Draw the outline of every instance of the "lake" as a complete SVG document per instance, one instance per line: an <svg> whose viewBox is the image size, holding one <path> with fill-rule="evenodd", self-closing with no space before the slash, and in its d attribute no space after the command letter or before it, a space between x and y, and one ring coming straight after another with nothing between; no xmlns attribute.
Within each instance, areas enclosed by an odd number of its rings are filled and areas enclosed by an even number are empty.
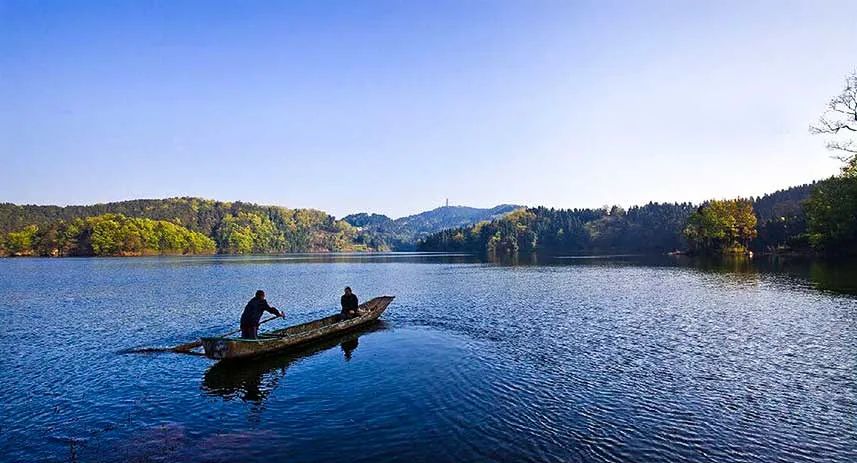
<svg viewBox="0 0 857 463"><path fill-rule="evenodd" d="M347 461L465 462L490 461L857 462L857 270L853 265L790 261L704 261L668 257L552 258L487 263L468 256L407 254L257 257L0 259L0 348L0 460L6 462ZM124 353L130 348L172 345L234 329L244 305L256 289L265 289L272 304L286 310L286 320L265 324L281 327L337 312L339 295L348 284L362 300L385 294L397 296L379 324L353 334L238 367L217 364L203 357L168 353Z"/></svg>

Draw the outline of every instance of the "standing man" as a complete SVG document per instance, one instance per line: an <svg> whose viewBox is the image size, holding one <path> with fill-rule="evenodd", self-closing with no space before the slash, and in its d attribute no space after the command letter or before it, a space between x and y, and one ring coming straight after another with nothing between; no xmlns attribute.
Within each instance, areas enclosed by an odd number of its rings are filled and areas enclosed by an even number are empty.
<svg viewBox="0 0 857 463"><path fill-rule="evenodd" d="M259 322L262 315L265 311L280 317L284 317L284 313L269 305L266 300L264 291L259 290L255 292L255 297L250 300L245 307L241 317L241 337L247 339L256 339L258 335Z"/></svg>
<svg viewBox="0 0 857 463"><path fill-rule="evenodd" d="M341 298L341 308L342 306L341 315L344 318L350 318L358 314L358 299L356 295L352 293L351 287L346 287L344 294Z"/></svg>

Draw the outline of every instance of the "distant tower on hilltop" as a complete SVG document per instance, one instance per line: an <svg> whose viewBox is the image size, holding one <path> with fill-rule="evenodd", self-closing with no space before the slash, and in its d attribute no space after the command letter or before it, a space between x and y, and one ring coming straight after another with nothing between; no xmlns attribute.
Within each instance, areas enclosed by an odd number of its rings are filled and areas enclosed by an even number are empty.
<svg viewBox="0 0 857 463"><path fill-rule="evenodd" d="M445 204L446 207L449 207L449 200L447 197Z"/></svg>

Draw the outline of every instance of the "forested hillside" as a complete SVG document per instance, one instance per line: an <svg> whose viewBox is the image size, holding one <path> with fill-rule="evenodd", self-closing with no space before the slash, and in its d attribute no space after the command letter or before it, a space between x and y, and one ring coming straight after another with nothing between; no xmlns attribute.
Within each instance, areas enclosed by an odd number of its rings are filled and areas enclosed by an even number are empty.
<svg viewBox="0 0 857 463"><path fill-rule="evenodd" d="M809 198L812 191L818 182L809 183L784 189L753 199L753 207L756 215L760 223L768 221L775 218L794 216L803 214L803 203Z"/></svg>
<svg viewBox="0 0 857 463"><path fill-rule="evenodd" d="M793 249L807 251L810 246L807 233L807 224L804 206L814 189L820 182L810 183L781 190L756 198L753 203L753 207L757 220L757 237L753 240L751 247L757 250L774 249L786 247Z"/></svg>
<svg viewBox="0 0 857 463"><path fill-rule="evenodd" d="M553 254L607 252L662 252L685 248L686 243L681 230L695 207L689 204L667 204L651 203L644 206L632 207L626 211L618 207L607 209L558 209L539 207L518 210L501 218L455 229L445 230L427 237L419 243L419 249L427 251L459 251L479 253L510 253L539 251Z"/></svg>
<svg viewBox="0 0 857 463"><path fill-rule="evenodd" d="M521 207L513 205L501 205L488 209L459 206L445 206L417 214L397 219L391 219L383 215L361 213L347 216L342 219L359 229L358 242L372 248L382 249L409 250L415 249L418 241L431 234L442 230L474 224L481 221L496 219Z"/></svg>
<svg viewBox="0 0 857 463"><path fill-rule="evenodd" d="M20 256L122 256L192 254L213 254L216 250L215 242L206 236L170 222L145 218L130 218L120 214L106 214L82 218L75 218L69 221L60 220L42 225L29 225L18 231L8 233L0 245L0 255L5 254Z"/></svg>
<svg viewBox="0 0 857 463"><path fill-rule="evenodd" d="M617 206L601 209L563 209L531 208L514 212L498 219L442 231L425 237L418 245L418 249L426 251L459 251L475 253L506 254L535 251L550 254L635 253L662 253L676 250L703 253L783 252L820 253L836 255L857 254L857 178L842 176L782 190L754 199L711 200L697 206L689 203L660 204L653 203L625 210Z"/></svg>
<svg viewBox="0 0 857 463"><path fill-rule="evenodd" d="M445 207L394 220L384 215L363 213L351 215L340 221L322 211L307 209L292 209L238 202L222 202L188 197L164 199L145 199L84 206L48 206L0 204L0 247L3 235L33 226L42 229L62 227L73 220L112 214L120 214L125 217L166 221L205 235L214 241L218 253L233 254L376 250L413 250L419 238L440 230L498 218L518 206L504 205L489 209L462 207Z"/></svg>
<svg viewBox="0 0 857 463"><path fill-rule="evenodd" d="M21 231L26 227L34 226L38 229L61 228L76 219L82 219L109 214L118 214L131 218L144 218L171 223L211 238L215 244L217 252L231 254L361 250L366 248L355 241L357 230L346 222L337 220L324 212L310 209L292 209L238 202L224 202L192 198L172 198L161 200L136 200L86 206L69 206L65 207L0 204L0 235Z"/></svg>
<svg viewBox="0 0 857 463"><path fill-rule="evenodd" d="M654 203L628 208L577 209L527 208L505 204L494 208L444 207L395 220L380 214L353 214L340 221L322 211L190 198L127 201L87 206L43 206L0 204L0 255L124 255L217 253L230 254L387 250L458 251L476 253L542 252L552 254L621 253L661 253L675 250L701 252L792 252L857 253L857 177L846 175L782 190L755 199L711 200L697 206L689 203Z"/></svg>

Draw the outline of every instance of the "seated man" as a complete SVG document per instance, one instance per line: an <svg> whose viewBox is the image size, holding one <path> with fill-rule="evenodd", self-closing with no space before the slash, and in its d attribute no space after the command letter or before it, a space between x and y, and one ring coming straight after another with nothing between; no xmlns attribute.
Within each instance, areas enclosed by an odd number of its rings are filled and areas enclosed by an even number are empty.
<svg viewBox="0 0 857 463"><path fill-rule="evenodd" d="M256 339L258 335L259 322L262 315L265 311L280 317L284 317L284 313L269 305L266 300L264 291L259 290L255 292L255 297L251 299L245 307L241 317L241 337L247 339Z"/></svg>
<svg viewBox="0 0 857 463"><path fill-rule="evenodd" d="M341 314L342 318L351 318L358 315L358 299L356 295L352 293L351 287L346 287L344 295L341 298L341 307L342 305Z"/></svg>

